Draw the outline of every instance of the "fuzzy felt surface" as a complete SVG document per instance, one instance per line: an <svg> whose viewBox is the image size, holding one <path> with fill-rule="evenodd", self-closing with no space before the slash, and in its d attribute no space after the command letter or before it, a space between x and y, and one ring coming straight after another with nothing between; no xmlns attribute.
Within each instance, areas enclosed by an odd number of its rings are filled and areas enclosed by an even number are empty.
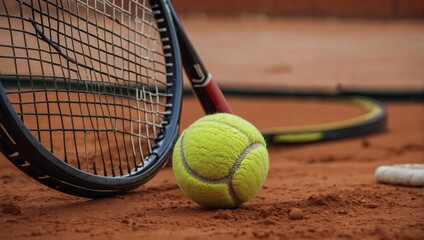
<svg viewBox="0 0 424 240"><path fill-rule="evenodd" d="M251 124L238 116L220 113L203 117L195 122L182 133L175 146L173 156L173 169L177 182L184 194L200 205L209 208L230 208L238 206L252 198L261 188L266 178L269 166L268 154L265 142L260 132Z"/></svg>

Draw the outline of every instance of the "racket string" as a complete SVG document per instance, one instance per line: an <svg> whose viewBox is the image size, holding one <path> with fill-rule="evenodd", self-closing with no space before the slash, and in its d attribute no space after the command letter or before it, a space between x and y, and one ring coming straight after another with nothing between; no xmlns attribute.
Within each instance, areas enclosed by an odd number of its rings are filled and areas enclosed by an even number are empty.
<svg viewBox="0 0 424 240"><path fill-rule="evenodd" d="M133 173L143 167L147 159L154 149L155 141L161 133L163 126L167 124L166 117L170 112L167 99L173 97L166 89L172 87L167 81L168 76L166 56L153 10L147 1L122 1L120 5L114 5L114 1L25 1L13 2L2 0L0 11L0 33L2 37L9 34L8 41L0 41L0 50L6 50L0 57L0 63L4 66L15 65L14 69L1 68L0 79L16 111L32 134L47 148L60 159L77 168L90 173L108 176L120 176Z"/></svg>

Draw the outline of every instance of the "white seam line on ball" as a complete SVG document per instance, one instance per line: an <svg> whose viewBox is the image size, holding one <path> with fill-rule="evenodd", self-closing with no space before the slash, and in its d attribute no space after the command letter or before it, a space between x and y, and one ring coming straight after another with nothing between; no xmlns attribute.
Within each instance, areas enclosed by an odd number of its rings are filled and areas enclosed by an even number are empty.
<svg viewBox="0 0 424 240"><path fill-rule="evenodd" d="M206 178L200 175L189 167L185 157L184 150L184 140L185 134L183 134L181 138L180 150L181 158L183 164L185 168L189 173L192 176L203 182L211 184L220 184L224 183L227 185L229 193L236 205L240 205L242 202L237 196L234 190L233 185L231 181L235 173L240 166L244 158L252 151L263 145L260 143L252 143L242 151L231 168L229 173L223 178L214 180Z"/></svg>
<svg viewBox="0 0 424 240"><path fill-rule="evenodd" d="M240 166L244 158L245 160L246 155L248 154L255 149L263 145L260 143L252 143L242 151L243 152L239 155L230 171L231 172L227 175L228 179L227 184L229 192L232 198L237 205L240 205L242 202L238 197L234 190L232 181L231 181L235 173Z"/></svg>
<svg viewBox="0 0 424 240"><path fill-rule="evenodd" d="M232 129L233 129L239 132L245 136L249 142L252 142L249 136L245 133L237 128L226 123L210 120L200 120L202 121L198 121L198 123L205 123L203 122L209 123L213 123L223 125L231 128Z"/></svg>
<svg viewBox="0 0 424 240"><path fill-rule="evenodd" d="M185 134L183 134L181 139L180 150L179 148L180 151L182 162L185 168L192 176L206 183L215 184L226 183L227 185L230 181L235 172L239 167L240 166L242 161L248 153L262 145L261 143L253 143L246 147L237 158L234 164L231 168L229 173L225 176L222 178L214 180L212 179L206 178L200 175L192 169L191 168L188 164L185 157L184 150L184 140Z"/></svg>

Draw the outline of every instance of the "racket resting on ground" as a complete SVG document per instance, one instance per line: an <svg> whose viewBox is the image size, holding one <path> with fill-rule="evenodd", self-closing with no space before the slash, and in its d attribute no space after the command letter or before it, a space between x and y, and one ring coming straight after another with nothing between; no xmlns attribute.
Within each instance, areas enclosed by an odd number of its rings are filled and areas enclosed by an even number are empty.
<svg viewBox="0 0 424 240"><path fill-rule="evenodd" d="M18 168L36 180L54 189L73 195L92 198L109 196L130 191L152 178L166 163L179 132L179 118L182 96L182 64L206 113L232 111L220 90L211 77L189 40L169 1L165 0L138 1L134 0L111 1L97 0L88 1L78 0L37 1L25 0L0 0L0 151ZM319 126L320 133L346 129L354 126L352 130L367 132L376 130L385 120L384 107L372 101L359 100L372 114L358 120L337 125ZM313 141L324 140L332 134L321 134L320 139L313 134L302 132L303 137L314 135Z"/></svg>
<svg viewBox="0 0 424 240"><path fill-rule="evenodd" d="M100 0L86 1L75 0L67 1L12 1L2 0L0 4L0 67L0 150L17 167L38 181L57 190L74 195L88 197L104 197L128 191L151 179L166 162L179 132L178 125L182 95L182 68L179 49L190 49L183 31L176 32L174 23L176 15L171 15L171 8L165 0L137 1L104 1ZM208 112L231 111L222 94L202 65L192 56L190 64L194 84Z"/></svg>

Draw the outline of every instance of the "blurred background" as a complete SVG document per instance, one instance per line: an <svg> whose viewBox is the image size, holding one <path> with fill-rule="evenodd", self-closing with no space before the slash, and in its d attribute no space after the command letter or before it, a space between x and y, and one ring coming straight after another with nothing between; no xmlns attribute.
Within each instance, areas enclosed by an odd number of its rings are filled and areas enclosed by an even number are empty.
<svg viewBox="0 0 424 240"><path fill-rule="evenodd" d="M251 0L216 0L212 1L204 0L174 0L173 4L180 14L197 14L220 15L266 14L270 16L315 17L335 17L374 18L424 18L424 0L295 0L263 0L259 1Z"/></svg>
<svg viewBox="0 0 424 240"><path fill-rule="evenodd" d="M264 0L260 1L246 0L172 0L174 5L186 29L209 69L220 85L289 88L303 88L322 89L332 91L339 88L353 88L424 91L424 0Z"/></svg>

